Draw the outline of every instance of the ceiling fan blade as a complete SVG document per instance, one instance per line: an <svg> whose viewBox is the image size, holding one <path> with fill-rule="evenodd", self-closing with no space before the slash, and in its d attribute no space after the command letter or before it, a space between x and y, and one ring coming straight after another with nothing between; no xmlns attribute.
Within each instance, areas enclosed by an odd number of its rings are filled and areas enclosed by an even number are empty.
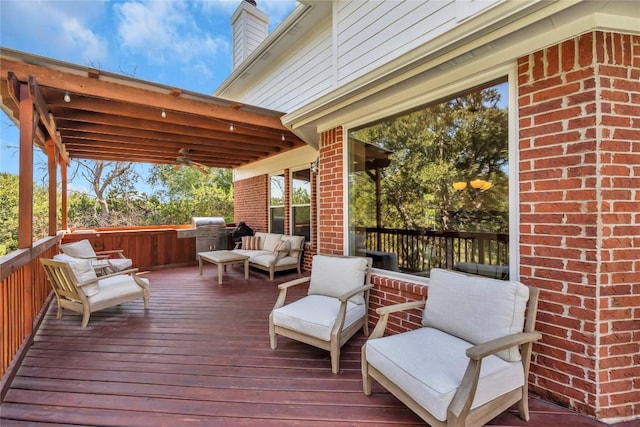
<svg viewBox="0 0 640 427"><path fill-rule="evenodd" d="M207 173L207 171L205 171L204 166L200 164L195 162L191 162L191 166L192 166L201 172L201 173L206 175Z"/></svg>

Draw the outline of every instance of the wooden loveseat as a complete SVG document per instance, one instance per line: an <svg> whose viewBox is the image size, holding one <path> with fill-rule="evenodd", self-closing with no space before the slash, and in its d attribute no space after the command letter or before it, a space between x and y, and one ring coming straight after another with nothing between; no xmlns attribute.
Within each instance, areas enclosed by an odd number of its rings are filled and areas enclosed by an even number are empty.
<svg viewBox="0 0 640 427"><path fill-rule="evenodd" d="M269 272L270 280L274 280L274 272L296 269L301 274L300 263L304 247L305 240L304 236L289 235L273 233L257 232L252 236L244 236L232 251L233 252L249 256L249 266L257 268Z"/></svg>

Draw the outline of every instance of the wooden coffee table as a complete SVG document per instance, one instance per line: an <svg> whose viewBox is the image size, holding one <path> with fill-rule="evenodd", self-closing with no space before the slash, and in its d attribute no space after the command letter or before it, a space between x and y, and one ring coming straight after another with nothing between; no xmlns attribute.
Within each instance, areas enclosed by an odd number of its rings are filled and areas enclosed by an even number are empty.
<svg viewBox="0 0 640 427"><path fill-rule="evenodd" d="M244 263L244 273L245 279L248 279L249 269L249 256L244 255L226 250L216 250L218 251L198 252L199 268L199 274L202 275L203 265L204 261L215 264L218 270L218 284L222 284L222 278L223 270L226 271L226 266L228 265Z"/></svg>

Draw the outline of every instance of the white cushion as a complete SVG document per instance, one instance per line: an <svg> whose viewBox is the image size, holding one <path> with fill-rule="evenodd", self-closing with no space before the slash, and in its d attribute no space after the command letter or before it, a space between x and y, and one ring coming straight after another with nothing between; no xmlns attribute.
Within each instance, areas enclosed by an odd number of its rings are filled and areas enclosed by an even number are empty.
<svg viewBox="0 0 640 427"><path fill-rule="evenodd" d="M66 254L73 257L78 258L96 258L97 256L92 246L88 239L84 239L79 241L60 245L60 249Z"/></svg>
<svg viewBox="0 0 640 427"><path fill-rule="evenodd" d="M518 282L476 277L441 269L433 269L431 272L427 298L422 321L423 326L430 326L451 334L474 344L478 344L496 338L523 331L526 305L529 297L529 288ZM517 347L499 353L499 356L509 361L516 361L522 359Z"/></svg>
<svg viewBox="0 0 640 427"><path fill-rule="evenodd" d="M465 352L472 344L436 329L426 327L411 331L366 341L366 360L375 368L412 397L417 403L425 408L440 421L445 421L447 417L447 410L463 377L469 360ZM496 356L490 356L483 359L476 395L472 404L472 409L492 400L496 397L524 385L524 374L521 362L508 362Z"/></svg>
<svg viewBox="0 0 640 427"><path fill-rule="evenodd" d="M130 300L130 297L139 294L142 296L143 290L135 281L131 276L125 274L123 275L115 276L99 280L101 292L100 293L89 298L90 304L98 304L104 302L108 303L120 299L124 302ZM148 286L149 282L148 279L142 278L142 279Z"/></svg>
<svg viewBox="0 0 640 427"><path fill-rule="evenodd" d="M337 315L340 305L340 301L335 298L319 295L310 295L277 309L273 310L273 323L278 326L298 331L325 341L330 341L330 333L336 320ZM345 319L343 329L351 325L366 315L366 307L363 305L355 304L348 301Z"/></svg>
<svg viewBox="0 0 640 427"><path fill-rule="evenodd" d="M257 249L253 249L256 250L263 250L265 241L269 233L263 232L256 232L255 231L254 236L261 238L259 240L260 247Z"/></svg>
<svg viewBox="0 0 640 427"><path fill-rule="evenodd" d="M280 234L279 234L267 233L263 241L262 249L266 251L274 251L276 247L276 246L281 240L282 235Z"/></svg>
<svg viewBox="0 0 640 427"><path fill-rule="evenodd" d="M273 254L273 252L259 251L258 253L251 255L250 263L266 267L270 267L276 259L276 255Z"/></svg>
<svg viewBox="0 0 640 427"><path fill-rule="evenodd" d="M54 256L54 260L66 262L70 266L78 284L97 279L97 276L90 260L77 258L64 254L58 254ZM92 283L80 287L86 296L89 297L98 294L100 290L98 281L97 280Z"/></svg>
<svg viewBox="0 0 640 427"><path fill-rule="evenodd" d="M274 255L278 258L280 258L288 255L291 248L291 244L289 240L281 240L281 241L277 243L274 249Z"/></svg>
<svg viewBox="0 0 640 427"><path fill-rule="evenodd" d="M308 294L311 295L324 295L338 298L347 292L356 288L364 285L367 267L367 259L360 257L351 257L347 258L321 255L314 255L312 262L312 269ZM364 304L364 297L362 292L350 299L357 304Z"/></svg>
<svg viewBox="0 0 640 427"><path fill-rule="evenodd" d="M129 268L132 267L132 260L127 258L112 258L108 259L108 261L109 265L116 271L121 271Z"/></svg>
<svg viewBox="0 0 640 427"><path fill-rule="evenodd" d="M305 237L303 236L291 235L283 235L281 238L282 241L288 241L292 250L302 250L305 242ZM290 253L293 255L297 257L298 253L294 252L295 253Z"/></svg>

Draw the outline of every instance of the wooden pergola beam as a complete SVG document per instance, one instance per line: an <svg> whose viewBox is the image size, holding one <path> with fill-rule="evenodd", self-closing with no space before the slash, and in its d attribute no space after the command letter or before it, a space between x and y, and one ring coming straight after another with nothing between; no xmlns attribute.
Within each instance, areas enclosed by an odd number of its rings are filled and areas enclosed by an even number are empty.
<svg viewBox="0 0 640 427"><path fill-rule="evenodd" d="M289 133L288 129L284 127L279 117L266 115L222 105L202 102L190 99L182 94L178 96L173 95L171 89L164 92L156 92L133 86L125 86L108 81L101 75L97 78L88 79L84 76L67 72L63 72L31 64L27 64L9 59L3 59L3 68L11 70L16 74L19 80L26 81L30 75L37 75L40 86L54 87L63 93L67 91L73 96L87 96L103 98L145 107L154 106L161 112L162 109L216 118L224 121L242 123L269 128Z"/></svg>

